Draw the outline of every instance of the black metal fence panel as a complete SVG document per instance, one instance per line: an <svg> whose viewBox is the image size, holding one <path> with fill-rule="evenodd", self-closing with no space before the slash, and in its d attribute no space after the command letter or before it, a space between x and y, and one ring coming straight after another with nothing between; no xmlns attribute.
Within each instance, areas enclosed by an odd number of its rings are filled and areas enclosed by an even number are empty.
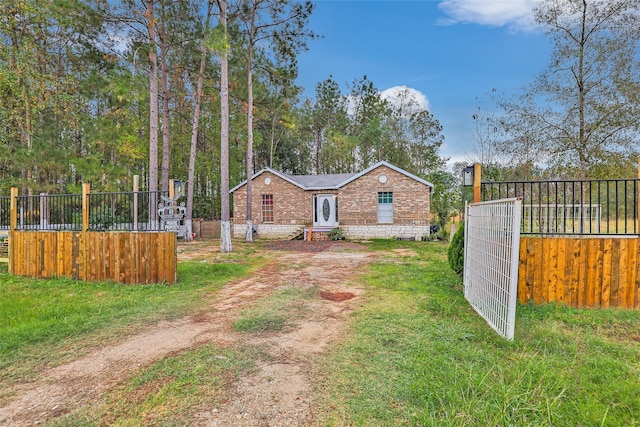
<svg viewBox="0 0 640 427"><path fill-rule="evenodd" d="M17 223L16 228L19 230L67 230L78 231L82 229L82 196L77 194L58 194L54 195L44 194L29 196L19 196L17 199Z"/></svg>
<svg viewBox="0 0 640 427"><path fill-rule="evenodd" d="M481 197L484 201L517 197L522 200L521 234L577 235L638 235L638 179L618 179L617 180L541 181L486 182L481 184Z"/></svg>
<svg viewBox="0 0 640 427"><path fill-rule="evenodd" d="M11 198L8 196L0 196L0 230L9 230L10 226L10 202Z"/></svg>
<svg viewBox="0 0 640 427"><path fill-rule="evenodd" d="M89 193L89 231L161 231L161 225L157 215L158 206L163 196L168 196L168 192L164 191L151 192L147 191L138 192ZM61 230L82 231L82 194L41 194L32 196L17 196L17 220L16 229L21 230L28 230L49 231ZM0 228L10 229L10 197L0 197Z"/></svg>
<svg viewBox="0 0 640 427"><path fill-rule="evenodd" d="M89 230L94 231L161 231L161 225L157 215L158 205L161 201L162 196L168 197L168 192L163 191L153 192L147 191L143 192L89 193Z"/></svg>

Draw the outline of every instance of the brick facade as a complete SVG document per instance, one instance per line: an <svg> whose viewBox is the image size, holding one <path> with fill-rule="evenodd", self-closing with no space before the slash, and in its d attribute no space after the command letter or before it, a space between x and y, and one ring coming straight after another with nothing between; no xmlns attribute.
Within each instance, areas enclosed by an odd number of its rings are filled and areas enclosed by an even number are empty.
<svg viewBox="0 0 640 427"><path fill-rule="evenodd" d="M429 233L430 217L430 187L385 165L381 165L337 189L323 190L305 190L267 170L254 177L252 189L252 207L253 223L259 238L285 238L306 226L313 225L313 197L317 194L336 194L338 198L338 223L346 238L419 238ZM234 191L234 236L243 236L246 228L246 186L242 185ZM378 192L393 192L393 223L378 224ZM262 195L273 195L273 222L264 222L262 216Z"/></svg>
<svg viewBox="0 0 640 427"><path fill-rule="evenodd" d="M254 224L263 224L262 213L262 195L273 195L273 225L311 225L312 218L313 198L312 194L270 172L266 171L252 180L252 220ZM233 193L234 208L233 217L234 225L246 225L247 199L245 185Z"/></svg>
<svg viewBox="0 0 640 427"><path fill-rule="evenodd" d="M378 225L378 192L393 192L393 225L428 226L430 221L430 188L423 184L407 176L385 166L381 166L347 184L338 191L339 207L339 219L340 225ZM384 175L387 179L383 184L379 178Z"/></svg>

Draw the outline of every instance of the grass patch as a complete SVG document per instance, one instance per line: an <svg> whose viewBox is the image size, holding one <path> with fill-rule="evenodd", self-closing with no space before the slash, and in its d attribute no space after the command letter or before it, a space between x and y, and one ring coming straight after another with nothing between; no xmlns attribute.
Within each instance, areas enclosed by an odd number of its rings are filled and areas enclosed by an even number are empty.
<svg viewBox="0 0 640 427"><path fill-rule="evenodd" d="M163 319L171 320L201 310L209 299L205 296L232 280L248 275L251 270L262 263L261 258L254 256L251 262L224 262L212 264L196 262L180 263L178 267L179 282L174 285L150 285L130 286L112 283L94 283L80 282L67 279L31 279L0 273L0 383L5 387L18 380L23 380L37 376L40 369L74 359L94 347ZM224 255L220 258L243 259L243 252L230 255Z"/></svg>
<svg viewBox="0 0 640 427"><path fill-rule="evenodd" d="M125 384L105 397L103 406L86 408L77 413L57 419L54 425L64 426L75 425L98 425L121 426L154 425L192 425L198 411L209 411L228 400L228 386L243 373L251 369L260 355L256 350L248 348L220 349L213 345L205 345L182 353L164 358L141 370Z"/></svg>
<svg viewBox="0 0 640 427"><path fill-rule="evenodd" d="M596 425L627 426L640 425L640 347L638 343L640 312L617 310L580 310L563 307L526 305L518 307L515 340L511 342L502 339L488 327L463 298L461 280L446 264L446 245L440 243L376 241L369 246L376 250L408 249L419 256L402 256L403 250L380 256L365 279L367 287L366 302L353 316L352 335L322 361L319 387L326 425L383 426L412 425L431 426L449 425L464 426L489 425Z"/></svg>
<svg viewBox="0 0 640 427"><path fill-rule="evenodd" d="M315 298L318 292L317 288L302 289L295 287L289 287L278 290L259 300L251 308L241 312L241 318L232 324L236 331L254 333L281 331L288 326L290 322L303 316L305 310L305 306L304 302L310 299Z"/></svg>

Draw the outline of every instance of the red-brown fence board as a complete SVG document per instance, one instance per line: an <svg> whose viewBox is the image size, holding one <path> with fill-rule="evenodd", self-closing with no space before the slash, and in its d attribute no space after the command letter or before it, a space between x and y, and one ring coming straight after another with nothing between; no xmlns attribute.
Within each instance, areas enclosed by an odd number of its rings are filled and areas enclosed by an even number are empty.
<svg viewBox="0 0 640 427"><path fill-rule="evenodd" d="M176 248L177 240L175 233L169 232L87 232L49 231L10 231L11 254L9 258L11 274L35 277L67 277L78 280L97 281L112 281L129 284L174 283L177 279L177 252Z"/></svg>
<svg viewBox="0 0 640 427"><path fill-rule="evenodd" d="M521 237L518 295L520 303L532 301L536 303L561 302L573 307L613 307L633 309L640 309L640 238L620 238L546 237Z"/></svg>

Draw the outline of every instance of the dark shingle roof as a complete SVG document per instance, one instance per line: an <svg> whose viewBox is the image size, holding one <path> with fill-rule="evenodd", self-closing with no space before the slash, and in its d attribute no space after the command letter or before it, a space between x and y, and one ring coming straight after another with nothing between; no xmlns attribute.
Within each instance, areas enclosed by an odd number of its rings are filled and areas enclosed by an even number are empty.
<svg viewBox="0 0 640 427"><path fill-rule="evenodd" d="M357 175L357 173L345 173L341 174L330 174L308 175L292 175L284 174L292 181L297 183L302 187L306 189L320 189L335 188L343 182Z"/></svg>
<svg viewBox="0 0 640 427"><path fill-rule="evenodd" d="M267 167L253 175L253 180L264 172L268 171L280 177L305 190L322 190L337 189L377 168L383 165L392 169L402 174L426 185L433 189L433 184L398 167L384 161L381 161L358 173L331 174L311 175L290 175L276 171ZM241 187L246 184L246 180L228 191L232 193Z"/></svg>

